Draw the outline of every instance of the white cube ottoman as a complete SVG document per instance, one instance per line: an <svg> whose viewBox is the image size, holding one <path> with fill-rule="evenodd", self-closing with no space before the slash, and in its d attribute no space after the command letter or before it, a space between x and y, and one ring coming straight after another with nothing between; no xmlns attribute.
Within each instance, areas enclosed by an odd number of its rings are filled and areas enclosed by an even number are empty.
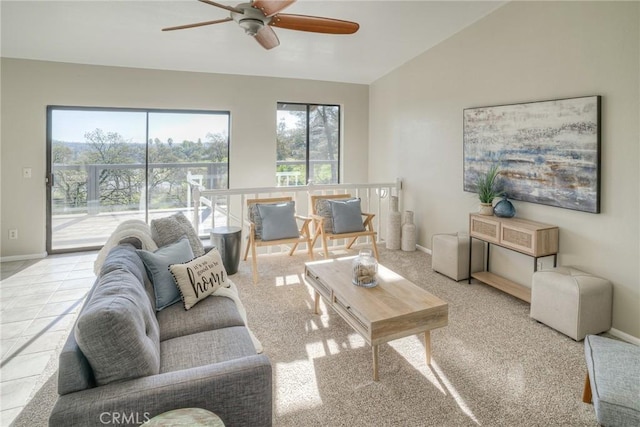
<svg viewBox="0 0 640 427"><path fill-rule="evenodd" d="M533 274L530 316L535 319L578 341L582 340L588 334L597 334L611 329L612 311L612 298L613 288L611 282L571 267L558 267L551 269L539 271Z"/></svg>
<svg viewBox="0 0 640 427"><path fill-rule="evenodd" d="M469 256L469 235L465 233L447 233L445 234L435 234L432 238L432 269L457 281L468 278ZM484 246L482 242L478 240L473 240L473 251L472 272L482 271L484 259Z"/></svg>

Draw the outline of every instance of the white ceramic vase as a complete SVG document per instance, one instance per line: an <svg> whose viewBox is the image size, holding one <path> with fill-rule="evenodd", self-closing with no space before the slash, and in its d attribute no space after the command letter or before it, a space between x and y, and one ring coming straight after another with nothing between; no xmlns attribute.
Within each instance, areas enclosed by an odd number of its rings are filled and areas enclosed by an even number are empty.
<svg viewBox="0 0 640 427"><path fill-rule="evenodd" d="M389 213L387 230L386 243L386 248L392 250L396 250L401 249L401 230L402 226L401 219L401 214L398 210L398 196L391 196L390 201L390 209Z"/></svg>
<svg viewBox="0 0 640 427"><path fill-rule="evenodd" d="M401 249L404 251L416 251L416 227L414 223L414 215L413 211L405 211L404 222L402 226L401 241Z"/></svg>

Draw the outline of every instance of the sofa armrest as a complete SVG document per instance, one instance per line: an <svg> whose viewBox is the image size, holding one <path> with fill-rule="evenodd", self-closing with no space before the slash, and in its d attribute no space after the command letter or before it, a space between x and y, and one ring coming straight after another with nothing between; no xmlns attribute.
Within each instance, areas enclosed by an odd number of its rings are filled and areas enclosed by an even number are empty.
<svg viewBox="0 0 640 427"><path fill-rule="evenodd" d="M267 355L261 354L233 360L116 383L59 396L49 420L49 426L102 426L106 424L137 425L161 413L175 409L193 407L207 409L217 414L223 421L227 427L240 426L272 426L272 367Z"/></svg>

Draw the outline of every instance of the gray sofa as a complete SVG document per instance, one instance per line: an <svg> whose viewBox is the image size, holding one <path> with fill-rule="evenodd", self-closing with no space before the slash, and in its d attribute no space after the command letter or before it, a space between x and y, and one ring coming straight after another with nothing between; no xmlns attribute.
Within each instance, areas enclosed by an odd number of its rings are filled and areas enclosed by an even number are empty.
<svg viewBox="0 0 640 427"><path fill-rule="evenodd" d="M187 311L179 302L156 313L153 287L148 278L143 264L132 245L122 243L110 251L78 317L77 321L62 350L59 361L58 389L59 397L49 419L49 426L139 425L158 414L175 409L195 407L209 410L218 415L227 426L272 426L272 369L268 356L256 353L253 342L233 300L225 297L209 296Z"/></svg>

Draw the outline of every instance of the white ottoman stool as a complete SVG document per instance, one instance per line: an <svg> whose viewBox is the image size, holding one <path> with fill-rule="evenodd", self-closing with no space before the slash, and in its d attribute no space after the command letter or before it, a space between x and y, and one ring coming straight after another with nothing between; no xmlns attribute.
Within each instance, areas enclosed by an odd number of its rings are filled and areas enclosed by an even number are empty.
<svg viewBox="0 0 640 427"><path fill-rule="evenodd" d="M582 340L588 334L596 334L609 330L611 326L612 314L612 297L613 289L610 281L592 275L571 267L558 267L551 269L539 271L533 273L530 317L537 320L578 341Z"/></svg>
<svg viewBox="0 0 640 427"><path fill-rule="evenodd" d="M463 280L468 278L469 257L469 236L465 233L450 233L446 234L435 234L432 238L432 269L457 281ZM482 241L474 240L472 268L471 272L483 271L484 248Z"/></svg>

